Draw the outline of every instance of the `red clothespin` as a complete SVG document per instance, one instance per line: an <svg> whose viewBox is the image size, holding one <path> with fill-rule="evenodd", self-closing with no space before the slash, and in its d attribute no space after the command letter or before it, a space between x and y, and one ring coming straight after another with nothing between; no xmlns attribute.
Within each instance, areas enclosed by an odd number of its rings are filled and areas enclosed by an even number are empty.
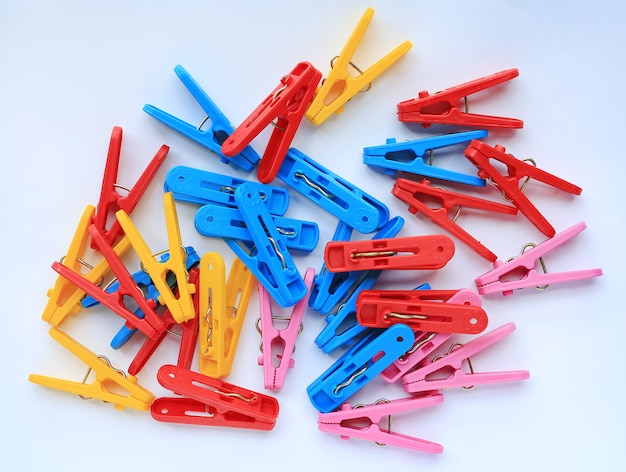
<svg viewBox="0 0 626 472"><path fill-rule="evenodd" d="M581 195L581 188L534 166L516 158L510 154L506 153L504 147L499 145L492 147L481 141L473 140L465 151L465 156L479 169L478 174L481 178L488 179L501 191L504 198L510 200L529 221L548 237L554 236L556 232L554 228L524 194L520 186L520 181L525 178L537 180L556 188L575 195ZM506 166L507 174L503 175L490 163L491 159L498 161Z"/></svg>
<svg viewBox="0 0 626 472"><path fill-rule="evenodd" d="M455 249L453 241L446 235L428 235L426 236L414 236L355 241L331 241L326 244L324 258L327 269L331 272L342 272L368 270L387 270L391 269L406 270L431 270L443 268L453 256Z"/></svg>
<svg viewBox="0 0 626 472"><path fill-rule="evenodd" d="M218 426L265 430L273 430L279 410L279 404L275 398L259 393L173 365L164 365L158 370L157 379L161 385L182 397L167 397L159 398L152 403L150 410L153 418L159 421L210 426Z"/></svg>
<svg viewBox="0 0 626 472"><path fill-rule="evenodd" d="M258 168L257 175L258 180L263 183L270 183L276 176L295 134L306 111L312 100L322 75L313 65L307 62L302 62L297 64L293 70L281 79L280 83L225 141L222 145L221 150L224 155L230 157L238 154L264 129L272 123L274 128Z"/></svg>
<svg viewBox="0 0 626 472"><path fill-rule="evenodd" d="M451 219L448 214L454 207L461 208L474 208L514 215L519 211L516 207L486 200L453 192L437 187L431 186L429 181L425 179L420 183L404 179L398 178L392 190L392 194L409 205L408 211L414 214L420 212L434 222L468 245L479 254L492 262L497 261L497 256L455 222L455 218ZM432 208L420 199L426 196L441 201L441 207Z"/></svg>
<svg viewBox="0 0 626 472"><path fill-rule="evenodd" d="M117 181L122 141L122 127L115 126L112 132L102 183L100 196L95 215L92 222L103 234L107 242L112 245L123 232L118 220L113 219L110 229L106 229L107 222L114 213L121 209L130 214L145 191L169 152L169 146L163 144L135 184L128 192L127 196L120 196L116 189L123 188ZM95 244L92 240L91 247L97 249Z"/></svg>
<svg viewBox="0 0 626 472"><path fill-rule="evenodd" d="M359 324L366 327L377 328L386 328L393 324L402 323L415 330L433 332L468 334L478 334L486 329L488 322L487 314L481 307L468 304L448 303L451 297L457 294L459 290L363 290L358 295L356 305L356 316Z"/></svg>
<svg viewBox="0 0 626 472"><path fill-rule="evenodd" d="M483 128L523 128L523 121L519 119L467 113L467 96L494 86L517 77L520 72L516 69L509 69L494 74L458 85L430 95L427 91L420 91L417 98L400 102L397 106L399 121L421 123L424 128L428 127L433 123L472 126ZM459 109L460 100L465 100L465 112Z"/></svg>

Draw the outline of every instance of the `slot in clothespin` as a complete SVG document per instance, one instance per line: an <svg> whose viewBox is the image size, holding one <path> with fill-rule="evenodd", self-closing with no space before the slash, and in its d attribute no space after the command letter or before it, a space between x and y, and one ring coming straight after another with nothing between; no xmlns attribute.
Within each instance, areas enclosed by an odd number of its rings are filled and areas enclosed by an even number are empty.
<svg viewBox="0 0 626 472"><path fill-rule="evenodd" d="M353 228L362 233L370 233L381 227L389 218L388 208L381 202L315 161L295 148L290 148L287 154L277 176L286 184L302 194L315 203Z"/></svg>
<svg viewBox="0 0 626 472"><path fill-rule="evenodd" d="M443 394L431 394L429 395L393 400L380 400L370 405L358 405L352 406L348 403L344 403L338 411L318 414L318 430L338 435L343 439L355 438L368 440L380 445L390 445L423 452L438 454L443 453L443 446L437 443L391 431L389 424L387 428L380 427L384 417L388 417L391 422L391 415L410 412L438 404L443 401Z"/></svg>
<svg viewBox="0 0 626 472"><path fill-rule="evenodd" d="M558 189L574 195L581 195L581 188L554 175L542 170L507 153L505 147L498 145L493 147L479 141L473 140L465 151L465 156L479 169L478 173L480 177L490 180L502 193L503 198L512 202L525 217L546 236L551 237L555 235L555 229L531 202L529 198L522 192L523 184L520 188L520 181L526 178L536 180ZM506 165L506 175L501 174L491 163L492 159Z"/></svg>
<svg viewBox="0 0 626 472"><path fill-rule="evenodd" d="M235 130L223 143L221 148L223 155L232 156L239 152L264 130L268 125L273 124L274 128L268 142L267 146L257 170L257 179L263 183L270 183L275 177L279 169L307 108L311 102L317 86L321 78L321 73L308 62L301 62L295 66L293 70L282 78L280 83L256 109Z"/></svg>
<svg viewBox="0 0 626 472"><path fill-rule="evenodd" d="M453 241L446 235L428 235L426 236L413 236L344 242L328 242L325 247L324 258L328 270L332 272L368 270L431 270L443 268L454 254L455 249Z"/></svg>
<svg viewBox="0 0 626 472"><path fill-rule="evenodd" d="M350 397L362 388L387 367L411 346L414 340L413 332L408 326L401 324L396 324L382 331L376 330L367 334L351 347L319 377L307 387L307 392L314 407L324 414L336 409Z"/></svg>
<svg viewBox="0 0 626 472"><path fill-rule="evenodd" d="M601 276L603 272L600 268L552 273L540 272L536 269L539 263L543 264L543 256L560 246L587 228L585 222L581 222L538 244L529 244L525 246L531 248L506 262L496 261L494 265L494 269L476 278L475 282L480 294L486 294L500 292L504 295L512 295L515 290L533 286L546 289L549 284L567 282Z"/></svg>
<svg viewBox="0 0 626 472"><path fill-rule="evenodd" d="M334 113L340 114L343 110L343 105L361 91L368 90L372 81L396 62L413 47L411 41L405 41L364 71L360 71L352 62L352 58L368 27L375 12L373 8L367 8L339 55L331 63L331 68L327 76L323 81L306 113L307 118L315 125L319 125ZM354 78L349 71L350 66L360 74Z"/></svg>
<svg viewBox="0 0 626 472"><path fill-rule="evenodd" d="M79 359L88 365L90 369L83 382L75 382L34 374L29 375L28 380L37 384L79 395L85 399L95 398L113 404L116 409L132 408L144 411L148 410L154 398L153 394L138 384L136 377L127 375L123 372L111 366L108 360L102 356L99 357L65 333L52 326L49 332L50 336L62 345ZM87 378L92 370L96 374L93 383L87 383Z"/></svg>
<svg viewBox="0 0 626 472"><path fill-rule="evenodd" d="M523 121L518 119L469 113L467 109L467 96L479 92L512 79L519 75L518 69L508 69L437 92L431 95L425 90L419 92L418 97L400 102L397 107L399 121L421 123L425 129L432 124L446 124L468 126L474 126L482 128L523 128ZM465 100L465 110L459 109L459 103Z"/></svg>
<svg viewBox="0 0 626 472"><path fill-rule="evenodd" d="M302 322L308 301L308 296L299 301L293 308L291 315L288 318L273 316L271 297L260 283L258 287L260 316L257 322L257 328L261 335L261 347L262 355L258 357L258 364L263 366L264 374L264 385L267 390L279 390L283 388L288 369L293 367L296 361L291 357L295 349L296 338L302 330ZM314 269L310 268L305 272L304 282L309 291L315 275ZM276 325L287 323L285 327L281 329Z"/></svg>
<svg viewBox="0 0 626 472"><path fill-rule="evenodd" d="M363 151L363 162L368 165L385 169L385 173L392 174L397 171L410 173L432 178L476 186L485 186L485 181L477 176L468 175L440 168L432 165L433 150L436 149L487 137L487 131L483 130L474 131L454 133L397 143L394 138L388 138L385 145L365 147ZM430 163L425 162L424 157L430 151Z"/></svg>
<svg viewBox="0 0 626 472"><path fill-rule="evenodd" d="M457 387L471 388L476 385L488 384L528 379L531 375L527 370L473 373L465 373L462 368L462 364L475 354L483 350L511 333L515 330L515 323L508 323L478 337L455 349L453 345L447 354L431 362L422 365L402 377L403 388L409 393L429 392L442 389Z"/></svg>
<svg viewBox="0 0 626 472"><path fill-rule="evenodd" d="M431 185L429 181L425 179L419 182L398 178L395 183L391 193L398 198L409 205L408 212L415 214L419 212L466 244L483 257L493 262L497 259L496 255L455 222L457 216L450 218L450 211L456 207L458 216L461 208L474 208L506 214L515 215L518 211L516 207L454 192ZM432 207L425 202L432 198L440 203L440 207Z"/></svg>
<svg viewBox="0 0 626 472"><path fill-rule="evenodd" d="M233 126L223 113L193 78L181 65L177 65L173 70L184 85L206 113L207 117L198 125L192 125L147 103L142 109L148 114L180 133L217 154L224 163L232 163L245 171L251 171L261 159L251 146L246 146L230 157L226 157L221 150L221 146L234 130ZM210 119L212 124L208 130L202 130L203 125Z"/></svg>
<svg viewBox="0 0 626 472"><path fill-rule="evenodd" d="M160 294L159 302L167 306L177 323L182 323L194 317L195 313L192 296L194 292L194 285L188 282L188 272L186 266L185 248L182 243L174 199L171 192L165 192L163 196L166 229L167 233L169 258L160 262L156 261L152 252L126 212L122 210L117 212L116 216L144 267L150 276ZM168 274L173 274L176 279L177 294L175 294L167 281Z"/></svg>
<svg viewBox="0 0 626 472"><path fill-rule="evenodd" d="M279 411L279 404L275 398L217 379L179 367L171 365L164 365L158 370L157 379L161 385L182 397L165 397L156 399L150 409L151 414L157 421L209 426L253 429L269 431L274 428Z"/></svg>

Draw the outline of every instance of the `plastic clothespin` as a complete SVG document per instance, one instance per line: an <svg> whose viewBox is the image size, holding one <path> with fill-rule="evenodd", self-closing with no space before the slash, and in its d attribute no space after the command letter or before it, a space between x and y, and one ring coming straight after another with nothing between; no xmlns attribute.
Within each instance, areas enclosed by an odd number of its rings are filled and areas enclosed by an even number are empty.
<svg viewBox="0 0 626 472"><path fill-rule="evenodd" d="M353 228L362 233L370 233L381 227L389 218L389 211L385 205L357 187L321 165L295 148L290 148L277 175L284 183L301 193L315 203Z"/></svg>
<svg viewBox="0 0 626 472"><path fill-rule="evenodd" d="M234 260L227 280L225 280L225 269L223 260L218 253L211 252L205 254L200 263L200 285L195 298L199 298L199 320L200 324L199 339L199 369L201 373L216 378L227 377L231 371L238 343L250 298L256 284L253 275L239 259Z"/></svg>
<svg viewBox="0 0 626 472"><path fill-rule="evenodd" d="M508 323L474 339L456 349L451 348L448 354L422 366L402 377L403 388L410 393L429 392L446 388L461 387L469 388L476 385L489 384L527 379L531 376L527 370L478 373L466 373L461 369L464 361L508 335L515 330L515 323Z"/></svg>
<svg viewBox="0 0 626 472"><path fill-rule="evenodd" d="M395 183L391 193L398 198L409 205L408 211L414 214L421 213L428 218L462 241L483 257L492 262L496 260L497 256L455 222L455 218L450 218L449 213L454 207L461 208L474 208L506 214L515 215L518 211L516 207L454 192L433 186L425 179L419 182L398 178ZM441 206L434 208L425 202L433 204L432 199L438 200Z"/></svg>
<svg viewBox="0 0 626 472"><path fill-rule="evenodd" d="M462 132L397 143L394 137L387 139L385 145L366 147L363 151L363 162L371 166L384 168L386 173L393 174L397 171L406 172L432 178L476 186L485 186L485 181L477 176L468 175L436 167L424 161L424 155L430 150L432 160L433 150L486 137L488 131L482 130L475 131Z"/></svg>
<svg viewBox="0 0 626 472"><path fill-rule="evenodd" d="M494 269L476 278L475 282L480 294L486 294L500 292L505 296L514 294L514 290L533 286L543 288L550 284L566 282L600 276L603 274L602 269L598 268L584 270L570 271L555 273L540 273L537 269L537 264L542 262L542 257L554 249L560 246L587 228L585 222L580 222L537 245L529 244L524 247L531 247L527 251L523 250L520 255L505 262L497 260L494 265Z"/></svg>
<svg viewBox="0 0 626 472"><path fill-rule="evenodd" d="M221 149L224 155L231 156L239 152L264 130L270 124L275 125L258 168L257 175L258 180L263 183L270 183L275 177L298 128L311 101L321 78L321 72L316 69L309 62L301 62L295 66L293 70L282 78L279 85L263 101L223 143Z"/></svg>
<svg viewBox="0 0 626 472"><path fill-rule="evenodd" d="M427 235L425 236L413 236L344 242L328 242L325 247L324 258L328 270L332 272L368 270L430 270L443 268L455 253L454 242L446 235Z"/></svg>
<svg viewBox="0 0 626 472"><path fill-rule="evenodd" d="M554 236L555 232L554 228L524 194L520 186L520 180L525 178L537 180L546 184L574 195L580 195L583 190L579 187L506 153L504 147L499 145L492 147L480 141L473 140L465 151L465 156L479 169L478 173L481 178L489 179L501 191L504 198L512 202L527 219L544 234L549 237ZM504 175L490 163L491 159L498 161L506 166L507 175Z"/></svg>
<svg viewBox="0 0 626 472"><path fill-rule="evenodd" d="M208 426L254 429L268 431L274 428L279 411L279 404L275 398L256 392L173 365L164 365L158 370L157 379L162 386L182 396L182 397L165 397L156 399L150 409L151 414L157 421Z"/></svg>
<svg viewBox="0 0 626 472"><path fill-rule="evenodd" d="M398 413L405 413L432 406L443 402L443 394L432 394L418 397L412 397L388 401L384 400L378 401L371 405L357 405L353 407L348 403L344 403L339 410L329 413L318 413L318 430L338 435L343 439L355 438L368 440L380 445L390 445L428 453L439 454L443 452L443 445L403 434L393 432L389 429L383 430L380 425L382 419Z"/></svg>
<svg viewBox="0 0 626 472"><path fill-rule="evenodd" d="M516 69L509 69L500 72L440 91L431 95L426 91L419 92L418 97L400 102L397 106L399 121L421 123L425 129L432 124L446 124L468 126L476 126L482 128L523 128L523 121L519 119L467 113L467 96L481 91L517 77L520 72ZM459 104L461 100L465 100L465 111L461 111Z"/></svg>
<svg viewBox="0 0 626 472"><path fill-rule="evenodd" d="M137 204L168 154L170 148L166 145L162 145L131 190L126 189L129 193L125 196L121 197L116 189L123 188L117 182L122 140L122 127L115 126L112 132L102 183L100 197L92 223L101 231L109 244L114 244L122 233L122 229L117 221L113 219L110 228L106 228L107 222L114 213L121 209L130 214ZM93 242L91 247L95 249Z"/></svg>
<svg viewBox="0 0 626 472"><path fill-rule="evenodd" d="M279 390L283 388L288 369L294 367L295 361L291 356L295 350L296 338L302 330L302 322L308 301L308 296L299 301L293 308L291 315L287 318L274 316L272 312L271 297L261 284L258 284L260 317L257 322L257 328L261 334L261 346L262 355L258 357L258 364L263 366L264 374L264 385L267 390ZM310 268L306 271L304 278L305 285L310 289L315 275L314 269ZM287 323L284 328L280 329L276 325Z"/></svg>
<svg viewBox="0 0 626 472"><path fill-rule="evenodd" d="M113 404L116 409L132 408L144 411L148 410L154 398L153 394L138 384L136 377L127 375L123 372L111 366L107 358L97 356L65 333L52 326L49 332L50 336L81 360L96 374L93 383L86 383L86 379L82 382L77 382L65 380L34 374L29 375L28 381L41 385L79 395L85 399L95 398Z"/></svg>
<svg viewBox="0 0 626 472"><path fill-rule="evenodd" d="M246 225L239 209L210 204L206 204L199 208L194 219L195 229L201 234L208 237L229 238L252 242L252 236ZM319 240L319 226L314 222L272 215L272 219L277 229L283 236L285 245L288 249L309 252L314 250Z"/></svg>
<svg viewBox="0 0 626 472"><path fill-rule="evenodd" d="M413 331L407 325L397 324L382 331L373 331L367 334L351 347L319 377L307 387L307 392L314 407L324 414L336 409L350 397L368 383L408 349L414 341Z"/></svg>
<svg viewBox="0 0 626 472"><path fill-rule="evenodd" d="M351 61L354 54L366 31L373 17L375 11L371 8L367 8L341 52L331 63L331 68L327 76L323 81L306 113L307 118L315 125L319 125L334 113L342 113L343 105L358 93L369 88L371 82L392 65L411 49L412 43L408 41L402 43L370 67L364 71L360 71ZM359 76L353 77L349 71L349 65L359 72Z"/></svg>
<svg viewBox="0 0 626 472"><path fill-rule="evenodd" d="M156 303L146 299L122 261L97 227L91 225L89 229L92 239L108 262L119 283L117 292L109 293L94 283L86 279L78 273L58 262L52 263L52 268L87 294L91 296L118 315L125 319L130 326L138 329L148 337L156 339L164 329L164 323L155 311ZM125 305L125 297L130 297L144 315L143 319L138 317Z"/></svg>
<svg viewBox="0 0 626 472"><path fill-rule="evenodd" d="M164 186L165 191L171 191L175 200L202 205L209 204L216 204L236 208L234 193L237 186L250 181L230 176L184 166L175 166L167 173ZM281 216L285 214L289 203L289 194L287 189L271 185L259 184L255 182L269 211L273 215Z"/></svg>
<svg viewBox="0 0 626 472"><path fill-rule="evenodd" d="M486 329L488 322L487 313L479 306L469 304L448 302L452 297L457 294L459 290L364 290L358 294L356 306L356 315L358 323L364 327L377 328L385 328L396 323L403 323L415 330L434 332L444 332L464 334L478 334Z"/></svg>
<svg viewBox="0 0 626 472"><path fill-rule="evenodd" d="M181 81L207 114L205 120L198 126L192 125L147 103L142 109L148 114L180 133L212 151L217 154L224 163L232 163L245 171L251 171L258 163L260 158L251 146L246 146L230 157L226 157L221 150L221 145L232 133L234 129L231 123L205 92L185 69L181 65L177 65L173 70ZM202 127L209 118L212 126L207 130L203 132Z"/></svg>
<svg viewBox="0 0 626 472"><path fill-rule="evenodd" d="M184 247L182 243L174 199L170 192L165 192L163 196L165 219L168 242L169 258L165 261L159 262L155 260L152 252L126 212L122 210L117 212L116 216L144 267L150 276L160 294L159 302L167 306L177 323L182 323L194 317L195 313L192 296L195 286L187 281L188 273L186 266L186 259ZM177 296L167 282L168 274L172 274L176 277Z"/></svg>

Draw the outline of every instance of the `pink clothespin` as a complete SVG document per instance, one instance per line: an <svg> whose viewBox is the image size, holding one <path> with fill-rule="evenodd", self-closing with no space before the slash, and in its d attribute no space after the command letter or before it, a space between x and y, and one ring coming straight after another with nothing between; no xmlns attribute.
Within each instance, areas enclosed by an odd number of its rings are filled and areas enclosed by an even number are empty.
<svg viewBox="0 0 626 472"><path fill-rule="evenodd" d="M571 271L556 273L544 273L538 272L536 268L538 262L543 265L542 257L549 252L563 244L585 229L587 224L580 222L537 245L531 244L524 247L535 246L527 251L522 250L522 254L505 262L499 260L494 263L494 269L476 278L475 282L480 294L499 292L506 296L514 294L514 290L534 286L544 289L548 284L565 282L595 277L602 275L602 269L598 268L585 270ZM512 280L508 277L518 277Z"/></svg>
<svg viewBox="0 0 626 472"><path fill-rule="evenodd" d="M443 401L443 394L432 394L424 396L413 397L385 402L379 402L366 406L357 405L353 407L348 403L342 404L341 408L335 412L318 414L318 430L339 435L343 440L353 438L370 440L382 445L391 445L429 453L439 454L443 453L443 446L437 443L381 429L380 424L382 418L394 414L408 412L438 404Z"/></svg>
<svg viewBox="0 0 626 472"><path fill-rule="evenodd" d="M458 387L470 388L476 385L496 383L528 379L531 374L525 370L477 373L471 372L466 374L462 369L462 364L472 356L503 338L515 330L515 323L508 323L470 341L454 350L454 344L450 349L448 354L421 366L402 377L402 383L405 390L410 393L428 392L447 388ZM451 371L453 371L445 378L440 377Z"/></svg>
<svg viewBox="0 0 626 472"><path fill-rule="evenodd" d="M260 325L259 330L262 337L262 355L258 357L258 364L264 367L264 384L266 389L273 390L279 390L283 387L288 369L293 367L295 360L291 358L295 348L296 339L301 330L302 320L307 306L311 287L315 276L315 271L312 267L305 272L304 281L307 288L307 295L294 306L286 328L280 330L274 326L274 321L284 321L284 319L274 317L272 313L271 297L262 285L258 284L260 311ZM275 367L277 357L279 364ZM277 350L282 350L278 354Z"/></svg>

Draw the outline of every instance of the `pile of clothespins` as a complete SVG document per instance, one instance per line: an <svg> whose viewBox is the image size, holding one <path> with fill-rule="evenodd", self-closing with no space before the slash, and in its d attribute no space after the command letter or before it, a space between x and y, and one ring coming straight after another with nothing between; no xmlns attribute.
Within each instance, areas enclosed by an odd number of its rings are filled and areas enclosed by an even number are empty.
<svg viewBox="0 0 626 472"><path fill-rule="evenodd" d="M415 214L420 213L450 234L397 236L404 222L378 200L290 145L304 117L319 126L412 48L408 40L357 76L350 75L351 59L374 13L368 8L326 77L309 62L298 63L236 129L185 69L177 65L175 72L210 118L210 128L189 124L149 104L143 111L215 153L225 163L256 174L256 179L245 180L192 167L174 166L166 175L163 198L168 248L163 254L149 248L130 216L170 150L163 145L130 191L121 197L116 184L123 130L113 128L98 205L86 207L65 257L51 266L59 274L42 317L51 326L50 335L90 367L96 379L73 382L31 374L31 382L126 407L149 411L157 421L270 430L275 426L279 410L277 398L224 381L231 369L249 301L258 288L262 353L257 362L264 367L264 388L274 392L283 388L305 312L310 309L325 315L326 325L314 341L323 353L345 352L306 389L312 404L319 412L319 430L439 454L442 445L385 430L379 423L386 416L441 403L443 389L528 379L529 371L475 373L461 368L471 356L507 336L516 328L511 322L482 335L489 322L479 295L499 292L508 296L518 289L600 276L601 269L546 274L537 269L542 257L586 228L583 221L558 234L522 190L529 179L578 196L582 189L506 152L504 147L481 142L490 128L522 128L522 120L468 113L460 104L472 94L517 77L518 70L510 69L429 95L426 91L397 105L398 119L428 127L433 123L471 128L466 131L399 143L390 138L385 145L364 148L363 162L393 175L399 172L415 178L397 178L390 191ZM458 225L452 212L463 207L526 217L547 239L506 263ZM476 289L432 290L426 283L412 290L378 290L373 287L383 270L439 270L452 259L458 241L493 263L494 269L476 278ZM125 320L110 346L118 350L134 335L145 339L126 372L120 371L59 329L65 319L100 303ZM284 217L292 191L300 193L339 220L333 239L325 243L324 260L317 274L313 267L300 274L291 252L311 252L319 245L320 233L316 222ZM214 251L200 254L182 242L175 201L197 205L194 227L204 236L223 239L237 257L227 273L223 257ZM177 364L162 365L157 374L158 383L177 395L157 399L138 383L138 374L169 331L181 335ZM349 405L350 398L376 376L402 385L409 396L360 408ZM433 166L433 150L466 142L465 156L476 167L477 175L466 175ZM433 186L428 178L481 187L489 180L508 203L499 203ZM445 355L431 358L454 334L479 335L463 345L453 343ZM274 125L262 158L250 145L270 125ZM132 247L142 264L132 272L121 259ZM292 311L288 319L278 319L272 313L272 302ZM86 250L100 254L98 264L86 265ZM350 240L353 231L373 235L370 239Z"/></svg>

